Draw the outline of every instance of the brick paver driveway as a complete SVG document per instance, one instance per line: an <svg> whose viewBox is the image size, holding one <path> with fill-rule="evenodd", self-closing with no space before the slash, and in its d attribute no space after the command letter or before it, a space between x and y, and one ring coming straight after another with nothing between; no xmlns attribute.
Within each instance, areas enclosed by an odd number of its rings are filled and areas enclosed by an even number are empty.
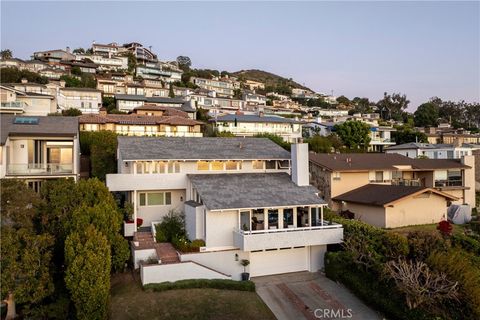
<svg viewBox="0 0 480 320"><path fill-rule="evenodd" d="M330 280L320 273L299 272L279 275L252 278L256 285L257 292L279 320L314 319L347 319L370 320L383 319L378 313L368 307L363 303L343 286Z"/></svg>

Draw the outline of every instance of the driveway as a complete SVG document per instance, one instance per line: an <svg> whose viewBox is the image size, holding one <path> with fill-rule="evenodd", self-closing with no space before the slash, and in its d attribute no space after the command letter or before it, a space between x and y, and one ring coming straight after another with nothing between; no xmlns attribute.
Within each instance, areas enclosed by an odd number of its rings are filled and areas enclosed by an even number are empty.
<svg viewBox="0 0 480 320"><path fill-rule="evenodd" d="M294 273L252 278L256 285L256 290L258 294L279 320L306 319L350 319L367 320L384 319L378 313L368 307L350 292L342 285L332 281L320 273L300 272Z"/></svg>

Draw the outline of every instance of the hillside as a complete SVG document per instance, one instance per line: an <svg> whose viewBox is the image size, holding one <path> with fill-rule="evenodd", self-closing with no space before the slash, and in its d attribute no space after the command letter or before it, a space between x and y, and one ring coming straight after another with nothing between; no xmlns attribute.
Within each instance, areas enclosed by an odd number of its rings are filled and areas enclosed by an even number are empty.
<svg viewBox="0 0 480 320"><path fill-rule="evenodd" d="M263 82L268 86L276 87L287 84L293 88L305 89L313 91L310 88L303 86L296 82L269 72L264 71L255 69L249 70L242 70L235 72L231 73L231 75L238 77L241 79L248 80Z"/></svg>

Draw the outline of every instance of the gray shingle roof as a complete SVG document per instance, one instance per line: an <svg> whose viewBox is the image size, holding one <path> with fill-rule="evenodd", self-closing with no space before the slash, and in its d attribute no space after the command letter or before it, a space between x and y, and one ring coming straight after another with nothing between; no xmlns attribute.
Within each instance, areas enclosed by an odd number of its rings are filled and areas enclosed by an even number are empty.
<svg viewBox="0 0 480 320"><path fill-rule="evenodd" d="M14 118L23 116L18 116L2 114L0 117L1 119L1 131L0 144L4 145L8 136L40 136L57 137L78 136L78 117L48 116L28 116L28 118L38 118L38 124L14 124Z"/></svg>
<svg viewBox="0 0 480 320"><path fill-rule="evenodd" d="M199 194L203 202L209 210L235 209L250 208L264 208L284 206L320 205L325 204L324 200L316 195L319 191L311 186L306 186L300 187L293 183L287 173L241 173L237 174L189 174L188 177Z"/></svg>
<svg viewBox="0 0 480 320"><path fill-rule="evenodd" d="M147 97L143 95L138 95L120 94L116 94L114 98L118 100L135 101L142 101L154 103L162 103L177 104L182 105L185 101L184 99L178 98L156 97Z"/></svg>
<svg viewBox="0 0 480 320"><path fill-rule="evenodd" d="M189 137L185 138L179 137L118 137L118 147L122 160L219 160L226 159L237 160L260 159L270 159L275 160L286 159L290 159L290 153L268 139L264 138L227 138L207 137L197 138Z"/></svg>

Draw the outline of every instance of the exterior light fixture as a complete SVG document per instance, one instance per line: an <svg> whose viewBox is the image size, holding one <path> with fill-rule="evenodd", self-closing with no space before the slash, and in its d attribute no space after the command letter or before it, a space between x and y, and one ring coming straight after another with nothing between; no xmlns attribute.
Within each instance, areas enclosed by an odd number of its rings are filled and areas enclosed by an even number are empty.
<svg viewBox="0 0 480 320"><path fill-rule="evenodd" d="M235 255L235 261L239 261L239 257L237 253Z"/></svg>

